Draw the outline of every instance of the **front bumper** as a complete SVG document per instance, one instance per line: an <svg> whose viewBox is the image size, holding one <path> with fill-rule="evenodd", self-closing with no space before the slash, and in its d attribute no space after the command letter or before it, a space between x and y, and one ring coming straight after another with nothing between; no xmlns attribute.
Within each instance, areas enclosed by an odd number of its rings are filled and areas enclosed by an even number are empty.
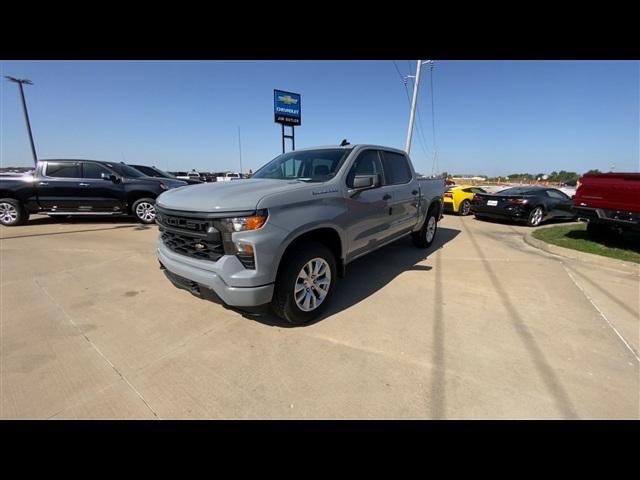
<svg viewBox="0 0 640 480"><path fill-rule="evenodd" d="M268 303L272 300L274 287L273 283L265 285L236 287L230 286L225 282L223 276L245 269L235 256L224 256L217 261L213 267L199 268L197 260L186 258L173 252L160 241L157 245L157 253L158 259L163 267L174 276L171 280L176 285L196 293L195 284L213 291L219 297L221 301L230 306L243 307L259 306ZM183 282L175 277L176 276L188 282Z"/></svg>

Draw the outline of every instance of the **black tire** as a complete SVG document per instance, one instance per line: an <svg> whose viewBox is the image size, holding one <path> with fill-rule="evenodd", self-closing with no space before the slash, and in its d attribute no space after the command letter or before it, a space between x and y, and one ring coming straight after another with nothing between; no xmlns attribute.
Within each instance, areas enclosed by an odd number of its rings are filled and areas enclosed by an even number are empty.
<svg viewBox="0 0 640 480"><path fill-rule="evenodd" d="M414 244L415 245L420 248L429 248L435 239L437 231L438 213L438 208L429 208L425 221L419 231L415 232L412 232L411 236ZM432 231L430 232L431 227Z"/></svg>
<svg viewBox="0 0 640 480"><path fill-rule="evenodd" d="M134 202L131 208L131 212L134 217L140 222L144 224L150 224L155 223L156 212L155 207L155 199L149 198L141 198Z"/></svg>
<svg viewBox="0 0 640 480"><path fill-rule="evenodd" d="M605 237L612 233L612 229L607 226L600 223L588 222L587 225L587 232L590 237L600 239Z"/></svg>
<svg viewBox="0 0 640 480"><path fill-rule="evenodd" d="M29 218L29 213L21 204L18 200L8 198L0 199L0 224L10 227L21 225L27 222Z"/></svg>
<svg viewBox="0 0 640 480"><path fill-rule="evenodd" d="M471 202L467 199L466 199L460 204L458 213L462 216L466 216L470 214Z"/></svg>
<svg viewBox="0 0 640 480"><path fill-rule="evenodd" d="M542 206L538 206L532 209L527 220L527 225L530 227L535 227L539 226L542 222L544 218L544 210Z"/></svg>
<svg viewBox="0 0 640 480"><path fill-rule="evenodd" d="M293 325L303 325L315 319L324 312L330 302L337 278L336 260L330 249L324 245L316 242L310 242L294 246L292 250L286 253L282 260L282 267L276 280L274 294L271 304L273 312L279 317ZM296 301L295 294L296 285L302 287L302 295L299 300L304 305L306 297L312 295L317 301L320 297L319 290L315 288L307 289L299 281L299 277L304 267L315 259L323 259L329 271L329 280L328 289L324 297L316 307L309 311L302 310ZM326 274L318 275L318 279L327 278ZM308 293L304 293L305 288Z"/></svg>

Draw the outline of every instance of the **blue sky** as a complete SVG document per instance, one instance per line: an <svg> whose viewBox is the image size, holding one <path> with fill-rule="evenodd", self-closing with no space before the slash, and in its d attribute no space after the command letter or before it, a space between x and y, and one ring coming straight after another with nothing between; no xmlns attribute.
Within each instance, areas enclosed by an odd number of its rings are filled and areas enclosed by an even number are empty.
<svg viewBox="0 0 640 480"><path fill-rule="evenodd" d="M407 95L393 61L0 61L0 74L30 78L35 85L24 87L39 158L88 158L149 164L170 170L238 170L239 162L237 128L241 128L243 169L255 169L281 152L280 126L273 122L273 88L302 93L302 126L296 129L296 147L335 144L346 138L352 143L373 143L404 148L409 114ZM632 61L438 61L433 72L437 171L499 175L519 172L542 173L563 170L582 172L594 168L607 171L614 164L616 171L639 171L640 146L640 63ZM2 166L31 164L30 148L16 85L2 79L0 90L0 158ZM419 96L420 123L416 125L411 154L418 171L432 173L434 153L429 69L424 67ZM415 73L415 61L396 60L402 74Z"/></svg>

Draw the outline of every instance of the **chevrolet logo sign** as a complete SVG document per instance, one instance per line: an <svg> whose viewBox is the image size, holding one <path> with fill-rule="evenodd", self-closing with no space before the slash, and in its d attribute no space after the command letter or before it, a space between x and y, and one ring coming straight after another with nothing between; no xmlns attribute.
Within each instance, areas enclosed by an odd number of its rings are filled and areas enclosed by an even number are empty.
<svg viewBox="0 0 640 480"><path fill-rule="evenodd" d="M290 95L286 95L284 96L279 96L278 99L279 101L284 103L288 105L295 104L297 104L299 100L292 97Z"/></svg>

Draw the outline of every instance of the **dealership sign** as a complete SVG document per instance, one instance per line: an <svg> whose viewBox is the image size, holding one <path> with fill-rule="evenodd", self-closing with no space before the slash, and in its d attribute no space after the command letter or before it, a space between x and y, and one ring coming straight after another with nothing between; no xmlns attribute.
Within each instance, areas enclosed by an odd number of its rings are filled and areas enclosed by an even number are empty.
<svg viewBox="0 0 640 480"><path fill-rule="evenodd" d="M281 124L295 126L301 125L301 98L300 94L277 90L274 90L274 121Z"/></svg>

